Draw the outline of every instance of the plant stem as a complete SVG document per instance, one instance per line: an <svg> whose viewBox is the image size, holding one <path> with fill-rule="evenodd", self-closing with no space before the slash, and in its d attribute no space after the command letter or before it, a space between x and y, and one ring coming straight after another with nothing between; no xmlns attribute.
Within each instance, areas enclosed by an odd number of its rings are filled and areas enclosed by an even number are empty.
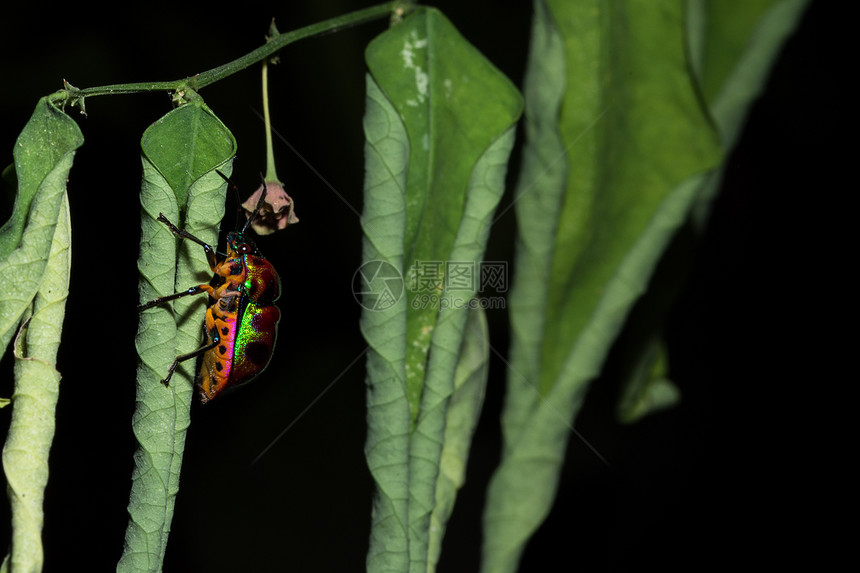
<svg viewBox="0 0 860 573"><path fill-rule="evenodd" d="M407 12L413 9L412 3L396 0L364 9L301 28L297 30L273 36L268 42L251 52L233 61L213 69L184 79L162 82L147 82L109 85L82 89L70 88L57 92L56 100L73 100L80 101L87 97L102 95L137 93L155 91L174 91L186 88L198 90L238 72L269 57L288 45L299 40L332 32L348 27L380 19L398 11Z"/></svg>
<svg viewBox="0 0 860 573"><path fill-rule="evenodd" d="M274 158L271 122L269 107L268 86L268 59L264 59L262 63L262 87L264 126L266 141L266 146L267 166L265 178L265 182L282 184L277 176Z"/></svg>

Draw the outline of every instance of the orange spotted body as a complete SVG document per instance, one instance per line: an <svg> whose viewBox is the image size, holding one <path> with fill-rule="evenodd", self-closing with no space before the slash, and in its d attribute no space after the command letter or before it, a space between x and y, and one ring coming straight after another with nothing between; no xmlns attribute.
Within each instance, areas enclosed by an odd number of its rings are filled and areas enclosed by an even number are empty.
<svg viewBox="0 0 860 573"><path fill-rule="evenodd" d="M253 251L241 252L248 244L248 239L241 234L231 233L228 237L228 257L214 268L213 280L206 290L213 301L206 312L204 326L206 345L212 345L211 349L204 353L198 380L202 402L211 400L224 391L246 384L262 372L270 360L275 344L280 311L274 304L280 294L280 279L273 266L264 258L253 255Z"/></svg>

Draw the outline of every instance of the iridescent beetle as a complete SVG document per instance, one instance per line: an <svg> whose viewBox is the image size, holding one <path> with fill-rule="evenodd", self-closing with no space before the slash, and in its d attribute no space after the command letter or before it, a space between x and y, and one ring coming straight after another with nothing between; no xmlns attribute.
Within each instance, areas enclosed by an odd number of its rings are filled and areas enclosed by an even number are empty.
<svg viewBox="0 0 860 573"><path fill-rule="evenodd" d="M275 346L280 310L274 303L280 296L281 285L279 276L269 261L261 255L255 244L246 234L247 229L258 215L266 197L265 181L263 191L252 214L241 228L227 234L227 254L218 252L213 247L184 230L180 230L160 213L158 218L178 237L191 240L204 248L214 278L207 284L194 286L184 291L158 298L137 307L141 311L186 296L204 293L209 295L211 304L206 311L204 323L204 344L197 350L176 357L162 382L166 387L179 363L203 355L197 383L203 404L229 390L247 384L262 372L270 361ZM232 185L229 179L218 170L219 175Z"/></svg>

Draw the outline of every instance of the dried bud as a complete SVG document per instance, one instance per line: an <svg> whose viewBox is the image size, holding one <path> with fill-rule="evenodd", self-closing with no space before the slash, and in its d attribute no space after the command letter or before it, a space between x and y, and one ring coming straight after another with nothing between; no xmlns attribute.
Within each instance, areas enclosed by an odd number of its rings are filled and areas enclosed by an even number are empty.
<svg viewBox="0 0 860 573"><path fill-rule="evenodd" d="M294 204L292 199L285 191L281 183L273 182L266 182L266 195L258 215L250 225L258 235L267 235L286 228L289 225L300 222L294 212ZM242 205L247 218L250 218L263 192L262 184Z"/></svg>

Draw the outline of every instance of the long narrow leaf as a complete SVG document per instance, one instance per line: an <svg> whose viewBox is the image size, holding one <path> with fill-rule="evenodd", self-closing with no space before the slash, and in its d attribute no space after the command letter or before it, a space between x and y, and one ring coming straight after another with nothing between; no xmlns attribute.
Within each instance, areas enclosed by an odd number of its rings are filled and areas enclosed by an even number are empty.
<svg viewBox="0 0 860 573"><path fill-rule="evenodd" d="M406 217L405 202L406 177L409 155L409 144L404 126L392 104L381 92L372 78L368 77L366 108L364 120L366 173L364 186L365 195L362 225L364 230L363 259L371 264L361 266L370 278L363 304L373 310L361 313L361 329L370 349L367 355L367 433L365 455L377 488L371 520L373 524L368 557L368 571L408 571L408 467L404 461L408 458L410 423L410 411L405 382L406 326L407 300L402 296L403 238ZM388 292L395 296L382 298Z"/></svg>
<svg viewBox="0 0 860 573"><path fill-rule="evenodd" d="M83 138L75 122L52 104L44 97L37 105L31 118L18 138L13 152L17 185L16 201L12 217L0 230L0 270L8 277L15 277L15 281L9 281L0 300L0 346L5 350L25 309L29 306L38 289L47 260L60 211L66 183L76 149L83 143Z"/></svg>
<svg viewBox="0 0 860 573"><path fill-rule="evenodd" d="M507 161L513 141L513 125L521 111L521 99L514 87L469 44L437 10L421 9L373 41L367 49L367 62L372 75L368 82L366 199L363 217L365 269L374 269L368 276L368 297L361 327L371 349L368 358L368 420L367 459L377 486L368 563L369 571L427 571L431 550L430 519L438 501L444 508L438 524L453 502L452 491L436 498L441 455L446 441L447 408L452 397L468 312L455 302L467 303L477 291L474 284L459 290L446 277L452 263L476 270L481 261L492 217L502 191ZM368 302L379 302L370 279L379 279L399 277L402 297L383 309ZM434 554L442 532L434 532ZM468 423L461 425L461 432L470 432Z"/></svg>
<svg viewBox="0 0 860 573"><path fill-rule="evenodd" d="M235 142L231 134L203 103L196 100L169 113L147 130L142 140L143 179L141 188L142 226L141 254L138 265L141 275L141 303L209 281L212 275L201 247L187 240L180 244L164 224L156 221L159 213L209 244L217 243L219 223L224 213L225 184L214 171L216 167L229 175L231 159L235 153ZM159 571L163 561L178 485L186 432L190 422L190 406L193 399L194 361L185 362L176 370L168 389L160 382L176 356L196 349L201 343L203 309L206 301L200 297L189 297L143 312L136 341L141 364L138 369L137 406L133 420L133 429L138 441L129 507L130 517L123 554L118 566L118 571Z"/></svg>
<svg viewBox="0 0 860 573"><path fill-rule="evenodd" d="M6 444L3 450L3 464L7 480L7 490L12 508L13 524L12 552L9 557L9 565L12 571L41 571L43 555L41 538L44 492L49 477L48 457L55 430L54 418L59 392L60 373L56 369L56 356L60 344L69 282L71 251L71 232L67 197L64 193L50 252L41 283L33 304L33 312L16 341L15 356L15 391L12 398L12 416Z"/></svg>
<svg viewBox="0 0 860 573"><path fill-rule="evenodd" d="M752 103L764 86L770 67L786 38L795 27L808 2L804 0L767 0L760 2L725 1L716 3L692 0L686 4L688 39L691 65L727 154L734 147ZM686 281L694 249L686 248L661 262L659 275L652 280L662 288L650 290L638 305L640 311L632 316L624 346L618 351L626 362L627 379L618 408L619 419L628 423L680 401L680 393L666 376L669 366L662 334L668 312ZM713 200L722 184L724 171L721 167L702 177L691 212L689 237L695 239L704 232Z"/></svg>
<svg viewBox="0 0 860 573"><path fill-rule="evenodd" d="M442 548L442 542L446 527L453 510L458 491L464 483L472 437L480 415L489 371L490 343L485 311L480 308L469 309L465 334L460 351L455 377L454 390L447 408L443 446L440 461L440 469L436 484L435 505L431 518L428 565L427 570L435 572Z"/></svg>
<svg viewBox="0 0 860 573"><path fill-rule="evenodd" d="M44 490L48 480L48 457L55 430L55 410L58 397L60 375L56 369L56 356L60 342L68 288L71 238L66 183L75 151L84 141L74 121L43 98L19 138L14 151L18 193L13 219L2 230L5 245L16 247L0 260L0 269L10 280L0 306L3 323L3 348L20 319L27 319L15 343L15 384L10 425L2 456L12 514L11 552L4 561L2 571L41 571L43 559L42 540Z"/></svg>
<svg viewBox="0 0 860 573"><path fill-rule="evenodd" d="M510 303L513 335L507 397L503 417L505 444L502 462L491 483L485 514L484 571L515 571L525 543L545 518L554 498L565 448L588 384L597 374L630 309L646 287L653 268L674 231L685 220L701 175L716 164L720 157L718 142L688 74L682 9L676 2L566 2L535 2L535 18L526 90L529 139L516 195L520 229Z"/></svg>

